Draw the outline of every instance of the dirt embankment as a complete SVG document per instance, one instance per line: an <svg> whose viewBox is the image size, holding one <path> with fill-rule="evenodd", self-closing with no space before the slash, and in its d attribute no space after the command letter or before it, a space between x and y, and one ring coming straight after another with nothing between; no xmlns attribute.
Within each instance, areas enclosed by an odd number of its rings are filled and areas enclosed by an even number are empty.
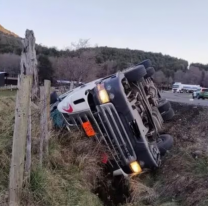
<svg viewBox="0 0 208 206"><path fill-rule="evenodd" d="M191 206L203 206L208 205L208 134L208 108L191 105L188 105L176 103L171 103L174 109L176 114L172 121L164 125L164 133L170 133L174 138L175 142L173 148L168 155L164 158L162 167L155 174L151 174L150 177L144 178L153 189L158 193L160 201L164 199L174 202L178 205Z"/></svg>

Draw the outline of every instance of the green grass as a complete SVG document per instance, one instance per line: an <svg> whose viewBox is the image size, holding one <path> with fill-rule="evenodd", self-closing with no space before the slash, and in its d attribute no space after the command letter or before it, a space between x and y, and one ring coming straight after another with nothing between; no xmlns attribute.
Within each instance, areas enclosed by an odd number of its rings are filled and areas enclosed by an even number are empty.
<svg viewBox="0 0 208 206"><path fill-rule="evenodd" d="M16 90L10 91L12 90L0 90L0 97L10 97L15 96L17 91Z"/></svg>

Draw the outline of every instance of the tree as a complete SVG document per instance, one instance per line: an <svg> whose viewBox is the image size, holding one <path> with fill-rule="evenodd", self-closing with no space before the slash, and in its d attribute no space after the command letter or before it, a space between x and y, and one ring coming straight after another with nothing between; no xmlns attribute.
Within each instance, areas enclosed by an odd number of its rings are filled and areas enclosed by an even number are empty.
<svg viewBox="0 0 208 206"><path fill-rule="evenodd" d="M111 74L116 73L117 67L118 66L116 61L111 60L107 60L109 61L104 62L98 70L98 72L97 77L101 78L102 77L107 76Z"/></svg>
<svg viewBox="0 0 208 206"><path fill-rule="evenodd" d="M38 58L38 63L39 77L39 81L43 83L43 82L45 79L49 80L53 80L54 71L52 67L52 65L47 56L43 55L40 55Z"/></svg>
<svg viewBox="0 0 208 206"><path fill-rule="evenodd" d="M173 84L173 80L172 77L169 77L168 80L168 84L171 85Z"/></svg>
<svg viewBox="0 0 208 206"><path fill-rule="evenodd" d="M205 65L200 63L191 63L190 67L191 66L197 67L206 71L208 71L208 64Z"/></svg>
<svg viewBox="0 0 208 206"><path fill-rule="evenodd" d="M89 40L90 39L78 39L80 40L76 43L77 42L72 42L71 45L72 49L77 50L90 47Z"/></svg>
<svg viewBox="0 0 208 206"><path fill-rule="evenodd" d="M73 57L69 56L57 58L54 62L55 68L56 66L55 72L56 78L63 80L77 81L78 82L82 81L87 82L96 78L97 74L95 59L95 55L93 51L82 51L79 57Z"/></svg>
<svg viewBox="0 0 208 206"><path fill-rule="evenodd" d="M205 72L204 77L202 83L202 85L203 87L207 87L208 89L208 72Z"/></svg>
<svg viewBox="0 0 208 206"><path fill-rule="evenodd" d="M16 75L18 75L20 72L20 56L17 55L12 53L6 53L4 54L0 54L0 71L3 71L8 72L11 76L11 74Z"/></svg>
<svg viewBox="0 0 208 206"><path fill-rule="evenodd" d="M185 83L190 84L194 84L199 85L201 84L202 76L202 72L198 67L190 66L189 70L186 73L184 79Z"/></svg>
<svg viewBox="0 0 208 206"><path fill-rule="evenodd" d="M158 85L167 84L167 79L163 72L162 71L158 71L156 72L155 72L154 76L154 80Z"/></svg>
<svg viewBox="0 0 208 206"><path fill-rule="evenodd" d="M185 73L181 70L179 70L175 72L174 75L174 82L179 82L183 83L184 81Z"/></svg>

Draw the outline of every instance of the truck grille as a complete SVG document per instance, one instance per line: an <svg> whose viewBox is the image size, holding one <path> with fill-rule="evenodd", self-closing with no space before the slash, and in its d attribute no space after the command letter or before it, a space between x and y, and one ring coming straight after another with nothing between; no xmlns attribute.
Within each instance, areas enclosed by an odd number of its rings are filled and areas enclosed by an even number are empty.
<svg viewBox="0 0 208 206"><path fill-rule="evenodd" d="M66 121L70 130L74 128L81 130L81 124L89 120L92 125L96 133L96 140L100 143L104 143L107 147L111 155L119 167L128 164L133 161L136 160L136 156L134 152L133 148L120 119L114 107L111 103L107 103L99 106L97 106L97 112L93 113L89 110L83 111L78 113L70 114L63 114Z"/></svg>
<svg viewBox="0 0 208 206"><path fill-rule="evenodd" d="M122 123L118 114L115 108L112 103L109 103L98 106L97 107L100 124L101 123L107 138L106 140L109 144L116 152L117 153L119 158L123 160L122 163L124 164L128 164L132 161L136 160L136 156L134 152L134 150L127 134Z"/></svg>

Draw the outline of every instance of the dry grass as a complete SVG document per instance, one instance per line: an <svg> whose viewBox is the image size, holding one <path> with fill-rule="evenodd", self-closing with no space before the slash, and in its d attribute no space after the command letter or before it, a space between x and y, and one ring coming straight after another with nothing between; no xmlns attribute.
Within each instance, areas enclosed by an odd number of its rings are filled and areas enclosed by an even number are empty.
<svg viewBox="0 0 208 206"><path fill-rule="evenodd" d="M106 150L103 146L98 144L91 139L87 138L81 133L75 133L71 134L62 132L53 132L50 138L49 153L49 157L44 159L43 168L39 168L39 138L40 134L39 113L33 109L32 114L33 129L32 150L32 158L33 162L30 183L29 187L25 188L22 197L22 206L75 206L102 206L103 204L96 195L92 193L97 186L99 178L102 182L106 182L103 176L103 168L101 164L101 153ZM163 161L162 168L155 172L135 178L129 182L131 194L125 206L142 206L146 205L159 206L175 206L179 205L190 206L204 206L208 204L207 176L208 172L208 163L207 146L208 140L207 135L208 129L207 122L202 123L201 118L208 121L208 109L200 109L192 113L190 107L177 113L176 118L173 122L166 125L166 131L175 137L175 147L167 156ZM0 97L0 198L0 205L7 205L8 195L7 191L13 129L14 117L14 109L15 101L14 97L6 96L8 97ZM196 150L203 151L197 156L193 155ZM112 186L107 181L106 188ZM176 130L180 125L180 130ZM179 123L178 118L181 119Z"/></svg>
<svg viewBox="0 0 208 206"><path fill-rule="evenodd" d="M134 179L130 180L131 199L130 201L131 203L135 203L142 202L140 203L150 204L154 203L158 196L154 189L151 188L145 185L139 180L132 180Z"/></svg>
<svg viewBox="0 0 208 206"><path fill-rule="evenodd" d="M26 205L31 204L31 202L36 205L60 206L69 205L81 205L97 206L102 205L98 197L90 191L96 187L96 179L102 177L102 169L100 165L98 165L99 156L99 152L98 145L89 139L83 140L83 136L79 133L75 135L62 135L55 133L54 134L50 141L50 155L44 163L45 167L42 169L33 166L33 171L31 177L31 182L30 186L29 191L26 192L26 197L30 194L31 198L29 201L28 198L23 198L23 204ZM85 142L89 140L89 145Z"/></svg>
<svg viewBox="0 0 208 206"><path fill-rule="evenodd" d="M13 130L14 118L14 112L15 98L13 97L1 97L0 102L0 205L5 205L7 201L8 197L8 192L7 192L9 176L10 160L12 141Z"/></svg>
<svg viewBox="0 0 208 206"><path fill-rule="evenodd" d="M43 168L39 169L39 152L40 120L39 112L34 109L32 111L32 162L33 162L30 183L29 187L25 188L22 197L22 206L63 206L67 205L88 206L101 206L103 204L96 195L92 193L96 188L98 183L97 180L104 182L103 175L103 168L101 164L101 152L106 150L103 146L98 144L91 139L84 137L82 133L75 133L71 134L67 133L53 132L51 135L49 149L49 157L44 159L44 164ZM8 194L7 190L12 139L14 116L14 112L15 98L6 96L8 97L1 97L0 108L0 116L2 117L0 121L0 132L1 136L0 141L0 192L0 202L2 206L8 199ZM130 201L134 206L138 205L142 205L147 203L152 205L154 201L157 197L157 193L152 189L141 183L141 180L131 180L130 185L131 193L131 197ZM108 181L106 188L111 187Z"/></svg>
<svg viewBox="0 0 208 206"><path fill-rule="evenodd" d="M84 205L88 206L101 206L102 204L97 196L90 191L95 188L97 183L97 177L102 178L102 168L99 164L100 160L100 156L101 146L97 145L93 140L85 138L80 132L74 135L62 134L55 132L51 135L49 150L50 156L44 159L44 164L43 168L39 169L39 137L40 131L39 126L39 113L33 109L32 114L32 122L33 128L32 132L33 136L32 141L32 172L29 186L24 188L21 205L26 206L55 206L76 205L80 206ZM0 205L7 205L8 199L8 192L9 172L11 153L14 117L15 97L0 97L0 176Z"/></svg>
<svg viewBox="0 0 208 206"><path fill-rule="evenodd" d="M176 115L173 121L165 125L166 127L164 132L172 134L175 139L174 146L170 153L163 160L162 167L156 172L144 177L142 181L143 183L148 185L156 191L158 195L159 203L161 203L169 201L184 206L204 206L208 204L208 184L207 179L208 175L208 157L207 152L208 138L207 133L208 135L208 109L200 107L174 104Z"/></svg>

